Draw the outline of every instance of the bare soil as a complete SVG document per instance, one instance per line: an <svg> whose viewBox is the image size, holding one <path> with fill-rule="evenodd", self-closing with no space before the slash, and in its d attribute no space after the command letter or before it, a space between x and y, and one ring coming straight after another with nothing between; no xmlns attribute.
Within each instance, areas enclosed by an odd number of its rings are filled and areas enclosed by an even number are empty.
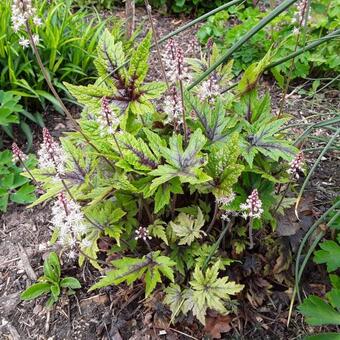
<svg viewBox="0 0 340 340"><path fill-rule="evenodd" d="M0 217L0 339L49 339L53 340L72 339L115 339L204 339L206 332L189 318L169 328L169 312L161 302L161 292L157 293L154 299L143 301L143 285L112 287L89 293L88 288L100 277L100 273L87 264L82 268L63 258L63 275L71 275L77 277L83 285L73 296L65 296L52 311L47 311L44 307L45 298L40 298L30 302L20 302L19 295L24 289L35 281L35 277L41 275L44 257L54 248L48 244L51 236L50 223L50 207L48 203L29 210L23 206L11 205L8 211ZM222 339L300 339L304 334L322 331L322 327L314 328L305 325L300 315L294 311L290 327L286 327L289 305L292 289L287 283L277 284L271 288L267 287L265 280L258 277L255 269L250 273L251 281L257 284L254 296L259 297L261 290L270 290L270 294L266 294L261 301L254 301L250 303L248 298L240 302L239 313L217 324L223 331L230 330L222 335ZM339 168L339 154L332 151L326 154L311 181L306 193L313 211L316 216L326 210L339 192L340 183ZM331 91L321 93L311 100L290 92L284 111L293 115L295 123L319 121L331 116L314 116L321 113L328 114L339 109L339 92ZM316 267L312 274L308 273L305 279L307 292L323 294L326 290L326 275L323 269ZM153 17L160 37L183 24L185 19L162 16L157 14ZM64 118L57 114L48 118L48 124L56 136L71 128ZM263 87L272 94L273 113L277 112L281 98L281 91L268 80ZM157 62L157 57L154 53L151 59L152 78L160 80L161 74ZM186 47L194 31L182 33L178 40ZM142 9L137 9L137 18L139 22L145 21L145 26L149 26L146 14ZM306 153L308 165L312 166L320 151ZM298 135L304 132L302 128L297 127L291 132ZM317 142L309 143L308 147L319 147L325 144ZM328 132L323 130L315 133L323 135ZM114 15L125 16L121 11ZM294 241L299 242L301 235ZM217 316L211 315L215 321ZM251 254L249 261L254 259ZM291 275L291 266L288 270Z"/></svg>

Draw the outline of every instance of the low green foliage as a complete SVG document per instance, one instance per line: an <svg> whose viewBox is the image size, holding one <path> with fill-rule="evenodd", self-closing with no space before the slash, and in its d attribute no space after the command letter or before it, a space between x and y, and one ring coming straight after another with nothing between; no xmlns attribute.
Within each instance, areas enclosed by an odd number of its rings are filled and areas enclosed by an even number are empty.
<svg viewBox="0 0 340 340"><path fill-rule="evenodd" d="M275 46L277 60L295 51L297 40L299 46L304 46L306 41L312 41L334 30L339 26L340 14L338 1L324 0L312 1L307 26L301 28L301 34L300 39L293 33L295 28L300 28L294 21L297 13L293 5L286 14L282 14L254 36L233 54L234 63L233 72L238 74L252 63L261 59L271 47ZM198 33L198 37L201 43L206 44L211 37L223 50L227 50L262 19L267 14L258 8L248 4L248 6L234 6L209 18L206 24L201 27ZM291 79L298 78L304 78L311 74L337 74L340 70L339 55L339 45L336 39L312 51L307 52L295 58L294 67L290 75ZM282 76L288 74L292 62L288 61L272 69L273 76L282 84Z"/></svg>
<svg viewBox="0 0 340 340"><path fill-rule="evenodd" d="M32 144L33 139L33 135L31 130L29 126L26 121L35 123L43 127L42 116L38 113L32 114L25 110L19 102L21 98L12 94L11 92L5 92L0 89L0 127L7 136L14 139L13 130L13 126L16 125L20 126L21 131L26 137L28 144L28 149L30 149ZM0 133L0 147L4 146L3 145L2 130Z"/></svg>
<svg viewBox="0 0 340 340"><path fill-rule="evenodd" d="M340 276L335 273L329 275L331 286L331 290L327 292L324 298L312 295L307 297L298 308L299 310L306 318L307 323L317 326L320 325L340 325ZM327 217L329 221L328 225L335 233L336 241L332 240L326 240L320 244L320 249L314 252L314 262L318 264L327 264L327 272L334 272L340 268L340 264L339 260L340 254L340 244L339 246L340 238L340 227L336 219L339 215L339 210L334 210L334 212ZM321 334L311 337L311 339L322 339L322 337L326 337L330 334L327 333ZM331 334L328 339L332 339Z"/></svg>
<svg viewBox="0 0 340 340"><path fill-rule="evenodd" d="M52 307L53 304L57 302L60 296L61 292L63 288L67 289L70 294L74 292L74 289L78 289L82 287L79 282L76 278L70 277L61 277L61 269L59 260L58 256L55 252L51 252L45 260L44 263L44 275L39 278L37 283L33 284L24 291L20 296L22 300L31 300L37 298L42 295L49 294L50 296L46 304L47 307Z"/></svg>
<svg viewBox="0 0 340 340"><path fill-rule="evenodd" d="M36 198L35 191L35 187L29 183L31 181L27 178L21 175L23 170L12 162L12 153L8 150L4 151L0 152L0 211L5 212L10 201L11 202L21 204L28 204L33 202ZM25 163L26 166L31 169L36 167L36 160L34 156L30 155L28 159Z"/></svg>
<svg viewBox="0 0 340 340"><path fill-rule="evenodd" d="M61 96L65 96L67 92L61 82L70 81L79 84L87 83L95 73L93 62L94 54L99 36L103 30L105 23L100 17L84 10L72 11L71 1L58 1L51 4L47 1L37 1L38 8L37 15L42 18L42 26L33 28L33 33L39 35L38 49L42 60L54 85ZM32 134L28 124L33 122L43 127L43 117L41 113L52 105L56 111L63 112L58 102L46 89L45 81L37 64L31 47L24 48L19 43L20 37L27 39L27 33L22 31L14 32L11 23L11 0L2 0L0 4L0 89L9 90L12 94L22 97L20 103L24 106L24 110L18 115L21 127L28 140L32 139ZM7 128L8 134L12 134L11 124Z"/></svg>
<svg viewBox="0 0 340 340"><path fill-rule="evenodd" d="M216 8L224 3L224 1L220 0L202 1L204 0L149 0L150 5L154 8L158 9L162 9L174 13L184 13L189 14L193 12L197 15L199 15L203 13ZM81 8L85 6L93 6L100 9L111 9L111 10L115 7L119 7L124 5L125 1L121 0L75 0L74 5ZM144 0L135 0L136 5L142 7L146 6Z"/></svg>

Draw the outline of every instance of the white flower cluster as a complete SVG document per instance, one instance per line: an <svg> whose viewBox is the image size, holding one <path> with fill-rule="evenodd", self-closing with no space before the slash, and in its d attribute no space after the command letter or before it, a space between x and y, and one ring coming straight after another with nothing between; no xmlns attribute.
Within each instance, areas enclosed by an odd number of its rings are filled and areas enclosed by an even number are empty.
<svg viewBox="0 0 340 340"><path fill-rule="evenodd" d="M75 202L67 199L62 191L58 196L58 197L52 208L52 217L51 222L54 227L59 231L59 239L60 243L64 246L70 247L71 249L75 247L78 239L87 231L87 228L83 221L84 221L84 216L81 211L81 207Z"/></svg>
<svg viewBox="0 0 340 340"><path fill-rule="evenodd" d="M19 45L21 45L24 49L29 47L30 46L30 42L29 39L23 38L25 37L20 37L19 41ZM40 39L39 35L38 34L34 34L32 37L34 44L37 45L39 43Z"/></svg>
<svg viewBox="0 0 340 340"><path fill-rule="evenodd" d="M42 19L35 15L37 10L32 5L32 0L14 0L12 6L12 26L14 31L17 32L23 27L25 26L29 19L33 18L33 24L37 26L42 26ZM22 35L19 40L19 44L24 48L28 48L30 44L30 40L24 37ZM39 34L33 34L32 38L35 45L39 43Z"/></svg>
<svg viewBox="0 0 340 340"><path fill-rule="evenodd" d="M143 227L139 227L136 231L135 229L135 234L136 234L135 238L136 240L141 239L145 241L148 239L152 239L152 238L149 234L149 232L147 228Z"/></svg>
<svg viewBox="0 0 340 340"><path fill-rule="evenodd" d="M220 86L216 77L217 76L212 76L207 80L202 82L198 90L198 95L201 101L209 100L207 101L210 103L214 103L216 97L220 96L220 94L222 90Z"/></svg>
<svg viewBox="0 0 340 340"><path fill-rule="evenodd" d="M246 203L240 205L240 208L243 212L242 216L246 219L247 217L254 218L260 218L263 212L262 205L262 203L259 197L257 189L254 189L251 194L247 197Z"/></svg>
<svg viewBox="0 0 340 340"><path fill-rule="evenodd" d="M116 129L119 124L119 119L110 107L110 103L108 98L107 97L103 97L101 101L101 111L99 116L98 117L98 121L100 125L101 135L105 135L107 133L111 134L115 133Z"/></svg>
<svg viewBox="0 0 340 340"><path fill-rule="evenodd" d="M186 81L190 81L190 76L187 68L184 64L184 54L183 50L177 43L174 39L169 39L169 40L162 55L162 59L165 66L166 74L168 79L173 83L177 82L179 80Z"/></svg>
<svg viewBox="0 0 340 340"><path fill-rule="evenodd" d="M37 9L32 6L32 1L30 0L14 0L12 6L12 22L14 31L17 32L23 27L30 18L33 18L33 21L34 25L38 26L42 25L42 20L34 14L36 14L36 10Z"/></svg>
<svg viewBox="0 0 340 340"><path fill-rule="evenodd" d="M22 150L18 147L16 143L13 143L12 146L12 152L13 154L12 159L13 163L16 163L20 161L23 162L27 160L28 156L22 152Z"/></svg>
<svg viewBox="0 0 340 340"><path fill-rule="evenodd" d="M175 86L172 86L169 94L166 98L164 102L164 110L167 115L167 123L175 124L175 128L176 127L183 123L182 122L182 106L180 97Z"/></svg>
<svg viewBox="0 0 340 340"><path fill-rule="evenodd" d="M300 179L299 178L299 172L303 172L304 156L302 152L299 152L296 156L291 162L290 164L290 168L286 171L296 180Z"/></svg>
<svg viewBox="0 0 340 340"><path fill-rule="evenodd" d="M38 152L39 160L39 168L55 168L56 172L57 172L57 176L65 173L65 166L66 156L61 146L57 143L54 140L47 128L43 128L43 141Z"/></svg>
<svg viewBox="0 0 340 340"><path fill-rule="evenodd" d="M14 0L12 6L12 22L14 31L17 32L20 28L26 24L27 20L29 20L36 13L36 9L32 6L32 4L31 0Z"/></svg>

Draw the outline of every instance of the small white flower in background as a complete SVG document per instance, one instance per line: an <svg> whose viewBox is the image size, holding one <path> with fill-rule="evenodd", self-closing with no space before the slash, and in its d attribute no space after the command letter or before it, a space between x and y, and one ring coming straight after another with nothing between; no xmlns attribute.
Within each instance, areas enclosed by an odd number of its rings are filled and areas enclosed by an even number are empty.
<svg viewBox="0 0 340 340"><path fill-rule="evenodd" d="M294 28L292 33L294 34L292 35L298 35L300 31L301 30L297 27Z"/></svg>
<svg viewBox="0 0 340 340"><path fill-rule="evenodd" d="M43 141L38 152L39 160L38 160L40 168L56 168L57 175L64 174L65 170L64 164L66 160L66 156L61 146L57 143L54 140L47 128L43 128Z"/></svg>
<svg viewBox="0 0 340 340"><path fill-rule="evenodd" d="M168 123L172 123L176 126L182 124L182 106L180 97L177 92L176 86L172 86L169 94L166 98L164 102L164 111L167 115L167 119L166 122Z"/></svg>
<svg viewBox="0 0 340 340"><path fill-rule="evenodd" d="M221 90L222 90L218 83L218 81L216 77L215 76L211 76L208 80L202 82L201 86L200 86L198 91L198 95L201 101L208 100L209 103L214 103L216 97L221 95Z"/></svg>
<svg viewBox="0 0 340 340"><path fill-rule="evenodd" d="M147 228L143 227L139 227L136 231L135 229L135 234L136 234L135 238L136 240L141 239L145 241L148 239L152 239L152 238L149 234L149 232Z"/></svg>
<svg viewBox="0 0 340 340"><path fill-rule="evenodd" d="M101 135L105 135L105 133L114 134L120 122L118 118L111 108L110 107L110 103L108 98L106 97L102 97L101 102L101 111L99 116L98 117L98 121L100 125L100 130Z"/></svg>
<svg viewBox="0 0 340 340"><path fill-rule="evenodd" d="M38 34L35 34L32 36L34 44L37 45L39 43L40 39Z"/></svg>
<svg viewBox="0 0 340 340"><path fill-rule="evenodd" d="M34 16L36 12L36 10L32 5L32 1L30 0L14 0L11 8L12 10L12 22L14 31L16 32L22 28L30 18ZM35 22L37 17L36 17L32 20Z"/></svg>
<svg viewBox="0 0 340 340"><path fill-rule="evenodd" d="M242 216L246 219L247 217L254 218L260 218L263 212L262 205L262 203L259 197L257 189L254 189L251 194L247 197L246 203L240 205L240 208L243 212Z"/></svg>
<svg viewBox="0 0 340 340"><path fill-rule="evenodd" d="M299 152L296 156L290 163L290 167L287 171L294 179L298 180L300 176L299 173L303 171L304 157L303 153L301 152Z"/></svg>
<svg viewBox="0 0 340 340"><path fill-rule="evenodd" d="M29 40L24 38L25 37L20 37L19 42L19 46L20 44L23 48L27 48L31 45L30 44Z"/></svg>
<svg viewBox="0 0 340 340"><path fill-rule="evenodd" d="M12 152L13 154L12 159L13 163L16 163L20 161L23 162L27 160L28 156L22 152L20 148L18 147L16 143L13 143L12 146Z"/></svg>
<svg viewBox="0 0 340 340"><path fill-rule="evenodd" d="M229 196L225 196L217 197L216 199L216 203L219 205L229 205L235 198L235 193L231 193Z"/></svg>
<svg viewBox="0 0 340 340"><path fill-rule="evenodd" d="M53 226L59 230L59 235L60 243L65 246L74 247L77 242L77 238L81 236L87 229L84 223L84 216L81 211L81 207L75 202L67 199L64 193L62 191L52 207L52 217L51 222Z"/></svg>
<svg viewBox="0 0 340 340"><path fill-rule="evenodd" d="M72 248L67 254L67 255L70 260L74 260L77 256L77 254Z"/></svg>
<svg viewBox="0 0 340 340"><path fill-rule="evenodd" d="M41 18L40 18L36 16L33 18L33 22L37 27L38 25L38 27L42 25L42 21Z"/></svg>

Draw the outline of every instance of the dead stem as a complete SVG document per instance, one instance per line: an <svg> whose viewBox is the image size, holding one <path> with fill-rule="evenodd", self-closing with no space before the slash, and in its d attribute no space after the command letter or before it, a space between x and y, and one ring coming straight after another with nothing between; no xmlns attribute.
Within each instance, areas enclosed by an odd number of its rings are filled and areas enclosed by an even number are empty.
<svg viewBox="0 0 340 340"><path fill-rule="evenodd" d="M187 142L187 138L188 136L187 131L186 118L185 113L184 96L184 92L183 83L181 79L180 78L179 83L181 96L182 108L182 115L183 125L184 137L184 141Z"/></svg>
<svg viewBox="0 0 340 340"><path fill-rule="evenodd" d="M154 39L154 42L156 47L157 57L158 57L161 68L161 71L168 90L170 90L169 82L168 82L164 66L162 59L158 41L159 39L157 32L157 31L154 26L152 19L151 7L148 1L149 0L144 0L148 16L148 17L151 27Z"/></svg>
<svg viewBox="0 0 340 340"><path fill-rule="evenodd" d="M253 236L253 218L250 218L249 225L249 248L250 250L253 249L254 245Z"/></svg>
<svg viewBox="0 0 340 340"><path fill-rule="evenodd" d="M217 217L218 209L218 204L215 200L215 206L214 210L213 217L207 229L207 233L208 235L211 231L213 227Z"/></svg>

